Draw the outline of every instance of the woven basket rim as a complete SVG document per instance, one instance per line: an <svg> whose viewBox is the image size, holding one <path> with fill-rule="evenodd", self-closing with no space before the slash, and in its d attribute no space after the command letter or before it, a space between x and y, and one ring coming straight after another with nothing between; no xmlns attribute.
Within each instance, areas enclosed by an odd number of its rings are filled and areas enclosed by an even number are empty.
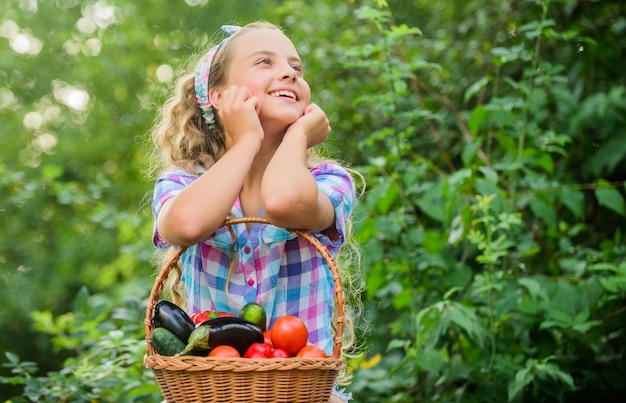
<svg viewBox="0 0 626 403"><path fill-rule="evenodd" d="M312 370L328 370L339 371L345 367L344 359L331 357L327 358L305 358L301 357L256 359L237 357L227 357L171 356L164 356L156 354L151 356L146 355L144 358L144 364L147 368L156 369L162 369L184 371L201 371L205 370L241 372L256 371L260 372L269 371Z"/></svg>
<svg viewBox="0 0 626 403"><path fill-rule="evenodd" d="M311 369L340 370L344 368L345 364L341 356L342 337L345 318L343 289L339 272L335 260L325 246L312 234L303 230L295 229L288 229L304 239L314 246L327 263L335 283L336 307L337 311L336 320L337 325L332 356L327 358L301 358L297 357L287 358L263 359L186 356L171 357L158 354L154 348L150 336L154 326L152 319L155 306L159 299L170 271L177 263L181 255L186 251L187 247L181 247L162 267L155 281L148 300L144 322L146 335L147 350L144 360L144 365L149 368L156 369L168 369L176 371L199 371L203 370L224 371L267 371L274 370ZM265 218L257 217L228 218L222 225L226 226L247 223L258 223L272 225Z"/></svg>

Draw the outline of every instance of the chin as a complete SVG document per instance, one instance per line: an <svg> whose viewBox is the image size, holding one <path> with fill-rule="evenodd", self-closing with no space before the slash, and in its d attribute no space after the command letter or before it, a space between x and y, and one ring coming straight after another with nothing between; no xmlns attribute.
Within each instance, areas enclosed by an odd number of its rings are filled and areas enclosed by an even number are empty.
<svg viewBox="0 0 626 403"><path fill-rule="evenodd" d="M264 120L268 122L272 121L276 125L280 125L285 127L285 130L291 125L297 121L302 115L302 113L298 115L294 113L286 113L276 117L267 116L261 117L262 121Z"/></svg>

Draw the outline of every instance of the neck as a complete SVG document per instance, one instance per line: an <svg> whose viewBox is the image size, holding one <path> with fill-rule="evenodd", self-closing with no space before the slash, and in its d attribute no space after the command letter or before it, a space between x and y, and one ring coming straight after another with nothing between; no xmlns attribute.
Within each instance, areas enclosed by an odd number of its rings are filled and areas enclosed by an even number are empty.
<svg viewBox="0 0 626 403"><path fill-rule="evenodd" d="M269 133L265 130L264 138L259 151L253 161L242 188L248 190L255 189L259 189L265 170L281 143L284 132L279 134L273 133Z"/></svg>

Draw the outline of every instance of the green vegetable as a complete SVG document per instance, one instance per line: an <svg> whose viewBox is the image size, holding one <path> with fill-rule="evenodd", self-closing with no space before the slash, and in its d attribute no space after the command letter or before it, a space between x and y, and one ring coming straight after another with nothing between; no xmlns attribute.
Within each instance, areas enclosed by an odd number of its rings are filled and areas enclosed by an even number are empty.
<svg viewBox="0 0 626 403"><path fill-rule="evenodd" d="M245 305L241 310L239 314L239 317L248 321L256 325L263 331L265 331L267 327L267 318L266 313L263 307L259 304L253 302Z"/></svg>
<svg viewBox="0 0 626 403"><path fill-rule="evenodd" d="M173 356L178 354L182 352L185 348L185 344L173 333L167 329L163 327L157 327L151 332L151 336L152 344L156 351L160 354L166 356Z"/></svg>

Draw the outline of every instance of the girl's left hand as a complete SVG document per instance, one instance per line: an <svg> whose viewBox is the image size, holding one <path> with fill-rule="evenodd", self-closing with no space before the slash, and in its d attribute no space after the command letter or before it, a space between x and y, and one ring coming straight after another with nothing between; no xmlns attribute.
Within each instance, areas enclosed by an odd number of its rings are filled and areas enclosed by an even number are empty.
<svg viewBox="0 0 626 403"><path fill-rule="evenodd" d="M299 132L305 135L307 139L307 149L322 143L327 139L331 131L331 128L327 117L321 108L317 105L312 103L305 108L304 113L300 118L289 127L286 135L292 132Z"/></svg>
<svg viewBox="0 0 626 403"><path fill-rule="evenodd" d="M217 112L225 132L225 138L227 150L241 140L247 138L257 140L259 145L265 136L258 115L258 102L256 97L254 97L246 87L232 85L224 90L219 98L219 107Z"/></svg>

